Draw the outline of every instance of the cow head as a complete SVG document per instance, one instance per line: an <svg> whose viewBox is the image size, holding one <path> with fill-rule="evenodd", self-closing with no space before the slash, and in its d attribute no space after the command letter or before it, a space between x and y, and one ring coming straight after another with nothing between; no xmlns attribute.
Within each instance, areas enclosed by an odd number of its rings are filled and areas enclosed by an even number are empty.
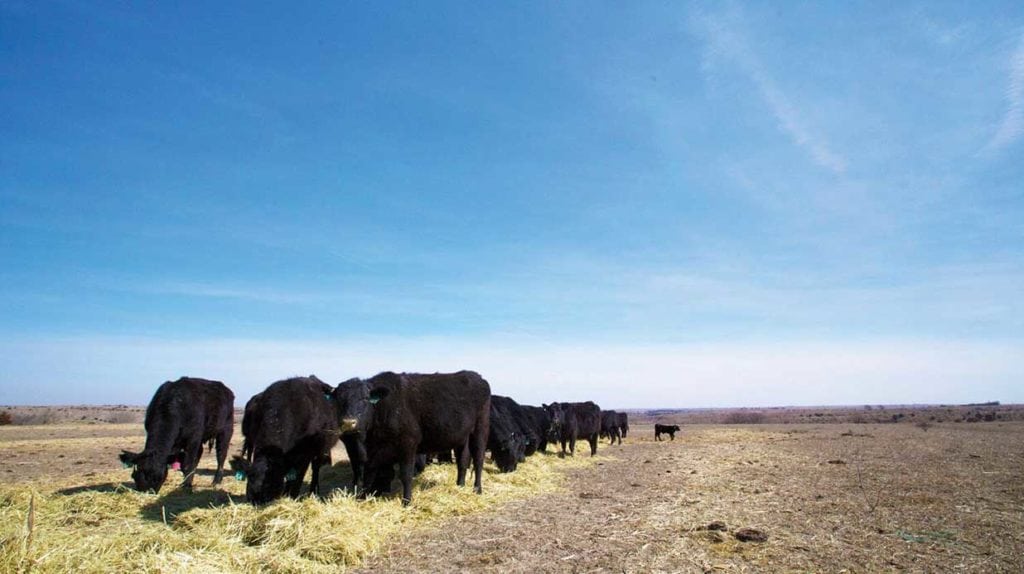
<svg viewBox="0 0 1024 574"><path fill-rule="evenodd" d="M234 456L229 464L236 474L236 478L240 477L246 479L246 497L252 503L258 505L267 503L276 499L283 495L285 486L285 473L283 468L271 463L266 456L256 455L251 462L242 456Z"/></svg>
<svg viewBox="0 0 1024 574"><path fill-rule="evenodd" d="M507 432L495 437L493 442L494 446L491 450L493 459L500 471L505 473L514 471L517 467L518 462L523 458L524 446L522 434L515 432Z"/></svg>
<svg viewBox="0 0 1024 574"><path fill-rule="evenodd" d="M158 492L166 480L168 467L174 460L174 456L158 456L151 452L135 453L123 450L119 458L123 465L132 468L132 478L135 483L136 489L142 492Z"/></svg>
<svg viewBox="0 0 1024 574"><path fill-rule="evenodd" d="M358 378L353 378L339 384L333 391L331 395L334 401L340 430L344 434L360 432L365 430L368 423L371 409L373 404L368 383Z"/></svg>
<svg viewBox="0 0 1024 574"><path fill-rule="evenodd" d="M566 412L562 405L556 402L556 403L542 405L549 416L551 421L549 428L547 429L548 439L553 442L558 441L560 437L561 430L565 423Z"/></svg>

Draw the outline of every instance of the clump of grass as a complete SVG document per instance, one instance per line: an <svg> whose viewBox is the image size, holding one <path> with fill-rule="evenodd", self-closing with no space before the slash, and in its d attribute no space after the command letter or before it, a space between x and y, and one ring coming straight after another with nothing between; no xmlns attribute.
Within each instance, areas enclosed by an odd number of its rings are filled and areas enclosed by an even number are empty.
<svg viewBox="0 0 1024 574"><path fill-rule="evenodd" d="M282 500L258 509L244 502L244 484L227 479L223 489L198 489L193 493L167 490L164 495L143 494L117 485L93 490L53 492L30 485L0 487L0 572L101 572L137 570L159 572L335 572L360 563L400 533L413 528L428 527L455 516L483 511L512 500L558 491L564 482L563 469L585 467L602 458L578 457L562 460L554 456L537 455L520 465L516 473L500 474L490 465L485 466L484 495L475 495L470 488L455 487L454 465L430 465L419 478L412 505L404 509L397 497L360 500L338 489L323 501L314 499ZM27 524L30 500L35 508L31 536Z"/></svg>

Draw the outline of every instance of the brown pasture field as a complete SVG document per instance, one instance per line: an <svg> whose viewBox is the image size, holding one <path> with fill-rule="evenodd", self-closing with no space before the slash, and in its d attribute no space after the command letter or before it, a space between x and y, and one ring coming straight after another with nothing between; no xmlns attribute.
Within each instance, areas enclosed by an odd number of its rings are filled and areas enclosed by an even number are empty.
<svg viewBox="0 0 1024 574"><path fill-rule="evenodd" d="M655 442L650 418L638 416L623 446L600 443L598 460L592 465L565 465L563 485L557 491L510 501L481 511L447 517L392 537L354 569L361 572L935 572L1024 572L1024 422L1013 420L911 424L683 424L674 441ZM0 487L30 486L43 493L116 488L130 477L115 458L120 449L141 449L145 435L140 423L91 423L0 427ZM210 498L213 458L205 453L195 493L178 497L189 507L188 497ZM735 534L746 527L767 535L766 541L740 541ZM344 449L334 451L337 468L335 486L344 478Z"/></svg>

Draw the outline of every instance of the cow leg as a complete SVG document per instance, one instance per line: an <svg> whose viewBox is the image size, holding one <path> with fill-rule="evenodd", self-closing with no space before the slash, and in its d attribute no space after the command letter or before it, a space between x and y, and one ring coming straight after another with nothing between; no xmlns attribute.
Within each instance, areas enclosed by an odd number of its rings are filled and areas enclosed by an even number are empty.
<svg viewBox="0 0 1024 574"><path fill-rule="evenodd" d="M575 450L576 438L574 435L570 437L569 442L569 454L570 456L574 456Z"/></svg>
<svg viewBox="0 0 1024 574"><path fill-rule="evenodd" d="M482 494L482 480L483 468L486 450L486 443L487 441L485 433L478 428L477 432L470 438L472 449L472 455L474 467L474 492L477 494ZM484 426L482 430L486 431L488 427Z"/></svg>
<svg viewBox="0 0 1024 574"><path fill-rule="evenodd" d="M598 439L597 434L592 434L589 440L591 451L591 456L595 456L597 451Z"/></svg>
<svg viewBox="0 0 1024 574"><path fill-rule="evenodd" d="M319 474L321 466L327 462L326 457L318 456L312 460L311 467L311 475L310 494L313 496L320 497L320 489Z"/></svg>
<svg viewBox="0 0 1024 574"><path fill-rule="evenodd" d="M469 440L463 446L456 459L457 471L457 486L465 486L465 480L467 471L470 461L470 455Z"/></svg>
<svg viewBox="0 0 1024 574"><path fill-rule="evenodd" d="M674 432L670 432L669 434L671 441L674 441Z"/></svg>
<svg viewBox="0 0 1024 574"><path fill-rule="evenodd" d="M191 490L194 477L202 451L203 444L201 443L187 443L183 450L181 464L181 471L184 476L182 484L182 489Z"/></svg>
<svg viewBox="0 0 1024 574"><path fill-rule="evenodd" d="M400 478L402 483L403 490L402 499L403 506L408 506L412 498L412 491L413 479L415 471L416 461L416 455L414 451L413 453L403 458L399 465Z"/></svg>
<svg viewBox="0 0 1024 574"><path fill-rule="evenodd" d="M364 475L365 463L367 456L365 446L360 440L356 446L356 456L351 458L350 462L353 476L352 483L353 492L356 492L361 482L365 486Z"/></svg>
<svg viewBox="0 0 1024 574"><path fill-rule="evenodd" d="M228 453L232 429L228 429L218 434L216 439L217 463L217 467L213 481L214 486L222 482L224 465Z"/></svg>
<svg viewBox="0 0 1024 574"><path fill-rule="evenodd" d="M567 449L566 444L567 446L567 439L563 437L560 441L561 447L560 458L564 458L566 455Z"/></svg>
<svg viewBox="0 0 1024 574"><path fill-rule="evenodd" d="M310 463L308 459L301 462L294 468L295 474L295 478L291 480L286 480L286 489L290 497L294 499L300 495L302 482ZM287 473L292 469L288 469Z"/></svg>

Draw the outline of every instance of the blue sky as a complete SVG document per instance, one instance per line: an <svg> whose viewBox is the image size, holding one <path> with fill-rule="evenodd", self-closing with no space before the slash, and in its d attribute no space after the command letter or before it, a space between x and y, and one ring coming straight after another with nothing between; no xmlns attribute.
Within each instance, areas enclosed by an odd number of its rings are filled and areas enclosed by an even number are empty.
<svg viewBox="0 0 1024 574"><path fill-rule="evenodd" d="M497 391L527 402L591 398L618 407L979 401L1024 402L1024 8L1020 3L807 5L768 3L516 3L503 8L465 3L254 6L243 3L149 5L67 2L0 3L0 392L0 403L145 403L158 383L185 374L223 379L242 399L280 377L313 372L332 382L385 370L478 369Z"/></svg>

